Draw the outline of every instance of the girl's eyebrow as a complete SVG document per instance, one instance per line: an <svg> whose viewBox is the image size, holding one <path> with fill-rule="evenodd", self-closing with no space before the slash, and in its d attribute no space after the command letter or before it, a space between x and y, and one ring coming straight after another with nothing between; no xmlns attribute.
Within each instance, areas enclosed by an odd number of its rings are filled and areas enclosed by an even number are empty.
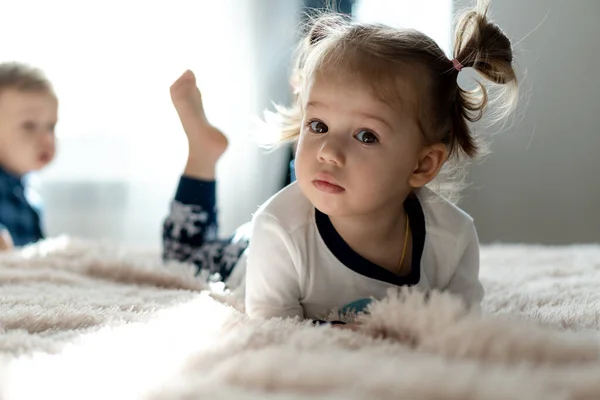
<svg viewBox="0 0 600 400"><path fill-rule="evenodd" d="M367 113L362 113L361 111L360 115L368 119L370 119L378 121L385 125L392 131L393 131L393 129L390 123L383 118L379 116Z"/></svg>
<svg viewBox="0 0 600 400"><path fill-rule="evenodd" d="M327 104L322 102L316 101L311 101L307 103L306 108L315 107L325 108L329 108Z"/></svg>
<svg viewBox="0 0 600 400"><path fill-rule="evenodd" d="M372 114L368 113L360 112L359 115L368 119L376 120L385 125L392 131L393 131L392 125L386 120L384 118L377 115ZM316 108L329 108L329 106L325 103L317 101L309 101L306 105L306 109L313 107Z"/></svg>

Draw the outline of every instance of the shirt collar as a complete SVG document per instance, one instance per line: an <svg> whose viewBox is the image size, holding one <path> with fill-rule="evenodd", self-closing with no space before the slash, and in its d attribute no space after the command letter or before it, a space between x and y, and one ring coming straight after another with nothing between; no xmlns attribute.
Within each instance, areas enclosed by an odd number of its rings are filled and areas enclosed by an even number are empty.
<svg viewBox="0 0 600 400"><path fill-rule="evenodd" d="M4 168L0 167L0 182L1 180L3 186L11 187L22 186L22 177L11 173L5 170Z"/></svg>

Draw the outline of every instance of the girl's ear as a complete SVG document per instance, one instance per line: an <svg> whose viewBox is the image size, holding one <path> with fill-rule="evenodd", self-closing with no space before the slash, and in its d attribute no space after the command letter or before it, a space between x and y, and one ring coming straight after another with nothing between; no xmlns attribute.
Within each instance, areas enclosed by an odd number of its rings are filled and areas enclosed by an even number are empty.
<svg viewBox="0 0 600 400"><path fill-rule="evenodd" d="M445 162L449 154L447 146L442 143L438 143L424 148L418 160L417 164L413 170L409 178L409 186L416 188L422 187L433 180L437 175Z"/></svg>

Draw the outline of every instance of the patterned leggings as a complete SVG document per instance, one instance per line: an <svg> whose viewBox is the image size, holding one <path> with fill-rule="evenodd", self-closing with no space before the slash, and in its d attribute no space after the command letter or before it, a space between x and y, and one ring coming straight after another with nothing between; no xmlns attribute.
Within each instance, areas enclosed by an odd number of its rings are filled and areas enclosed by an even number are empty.
<svg viewBox="0 0 600 400"><path fill-rule="evenodd" d="M243 229L238 230L233 236L226 238L218 238L218 231L217 214L215 204L215 183L210 181L202 181L187 177L182 177L174 200L171 205L170 212L163 224L163 259L192 263L198 268L198 273L204 272L209 274L211 280L226 280L248 246L248 238Z"/></svg>

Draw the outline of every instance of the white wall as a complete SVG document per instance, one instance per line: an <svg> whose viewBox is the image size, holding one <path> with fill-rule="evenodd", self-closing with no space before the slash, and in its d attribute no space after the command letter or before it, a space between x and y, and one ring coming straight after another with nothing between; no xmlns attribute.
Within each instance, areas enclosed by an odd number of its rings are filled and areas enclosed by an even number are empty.
<svg viewBox="0 0 600 400"><path fill-rule="evenodd" d="M600 2L596 0L492 0L492 18L514 39L516 60L522 83L522 97L516 121L508 130L497 135L492 147L493 155L472 170L473 185L461 204L476 220L482 242L493 242L497 241L553 244L600 241L600 43ZM459 8L469 3L458 1Z"/></svg>
<svg viewBox="0 0 600 400"><path fill-rule="evenodd" d="M363 0L356 3L354 12L355 16L358 20L367 22L382 23L394 27L401 28L416 29L428 35L448 54L450 53L451 40L452 14L453 5L452 0Z"/></svg>

